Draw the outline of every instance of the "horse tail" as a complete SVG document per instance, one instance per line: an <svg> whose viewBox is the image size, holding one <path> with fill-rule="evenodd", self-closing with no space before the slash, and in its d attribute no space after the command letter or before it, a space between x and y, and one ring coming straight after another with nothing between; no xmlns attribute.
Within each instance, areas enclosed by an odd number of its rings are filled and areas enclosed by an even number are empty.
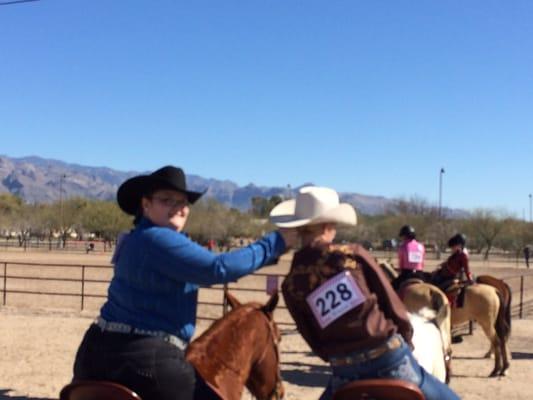
<svg viewBox="0 0 533 400"><path fill-rule="evenodd" d="M507 310L511 308L506 306L505 297L500 291L496 291L499 299L500 306L498 312L497 318L495 324L495 328L497 333L501 340L505 342L508 340L510 333L511 328L510 321L510 312Z"/></svg>
<svg viewBox="0 0 533 400"><path fill-rule="evenodd" d="M498 292L500 303L500 309L499 309L495 327L501 338L507 341L511 331L511 310L512 292L510 286L504 281L489 275L481 275L476 279L477 283L486 284L495 288Z"/></svg>
<svg viewBox="0 0 533 400"><path fill-rule="evenodd" d="M512 292L510 287L507 283L502 281L504 284L508 292L507 300L505 306L505 320L508 326L508 330L505 339L507 341L510 335L511 331L511 308Z"/></svg>

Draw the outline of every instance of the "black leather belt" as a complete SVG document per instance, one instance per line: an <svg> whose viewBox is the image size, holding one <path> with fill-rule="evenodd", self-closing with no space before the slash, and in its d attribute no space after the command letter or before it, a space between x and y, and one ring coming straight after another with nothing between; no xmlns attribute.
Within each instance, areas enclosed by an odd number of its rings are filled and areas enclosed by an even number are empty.
<svg viewBox="0 0 533 400"><path fill-rule="evenodd" d="M132 334L148 336L158 337L183 350L187 347L187 343L185 341L174 335L169 334L163 331L147 330L133 327L133 326L123 323L106 321L105 319L99 316L96 319L94 323L103 331L128 334Z"/></svg>
<svg viewBox="0 0 533 400"><path fill-rule="evenodd" d="M332 367L336 367L357 364L366 361L372 360L378 358L389 351L397 349L401 347L403 341L399 335L394 335L382 344L369 350L359 352L351 353L345 356L339 357L330 357L329 361Z"/></svg>

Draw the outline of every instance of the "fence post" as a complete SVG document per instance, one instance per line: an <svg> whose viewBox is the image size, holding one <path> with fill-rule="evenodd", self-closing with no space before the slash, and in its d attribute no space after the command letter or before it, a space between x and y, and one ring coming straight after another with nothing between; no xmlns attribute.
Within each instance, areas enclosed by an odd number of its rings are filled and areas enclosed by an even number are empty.
<svg viewBox="0 0 533 400"><path fill-rule="evenodd" d="M524 302L524 275L520 275L520 306L519 311L520 309L518 316L519 314L519 316L521 320L523 316Z"/></svg>
<svg viewBox="0 0 533 400"><path fill-rule="evenodd" d="M6 303L6 299L7 287L6 288L7 280L7 262L4 262L4 273L3 298L3 304L5 307Z"/></svg>
<svg viewBox="0 0 533 400"><path fill-rule="evenodd" d="M224 288L223 293L223 305L222 303L223 309L223 316L225 316L227 314L228 306L227 298L226 298L225 294L228 290L228 284L226 283L224 283L223 288Z"/></svg>
<svg viewBox="0 0 533 400"><path fill-rule="evenodd" d="M85 269L85 265L82 265L82 270L81 289L81 311L83 311L84 307L84 291Z"/></svg>

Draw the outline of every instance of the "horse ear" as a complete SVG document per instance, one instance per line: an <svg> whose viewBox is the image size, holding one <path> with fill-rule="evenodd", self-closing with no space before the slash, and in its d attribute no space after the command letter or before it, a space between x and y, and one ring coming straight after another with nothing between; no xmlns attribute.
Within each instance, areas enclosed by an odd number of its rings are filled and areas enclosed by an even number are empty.
<svg viewBox="0 0 533 400"><path fill-rule="evenodd" d="M228 292L230 291L225 290L224 293L225 298L232 309L234 309L240 306L241 306L241 304L233 295Z"/></svg>
<svg viewBox="0 0 533 400"><path fill-rule="evenodd" d="M279 300L279 294L277 290L275 290L272 294L270 298L267 302L262 308L262 309L265 313L272 314L273 311L276 307Z"/></svg>

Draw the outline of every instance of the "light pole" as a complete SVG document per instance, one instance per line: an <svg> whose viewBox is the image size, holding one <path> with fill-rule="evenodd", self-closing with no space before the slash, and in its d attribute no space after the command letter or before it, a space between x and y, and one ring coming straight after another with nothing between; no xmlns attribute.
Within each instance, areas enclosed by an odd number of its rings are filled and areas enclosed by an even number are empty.
<svg viewBox="0 0 533 400"><path fill-rule="evenodd" d="M63 187L62 189L63 182L66 177L66 174L61 174L59 182L59 193L60 213L60 229L64 228L63 227L63 195L62 197L63 191Z"/></svg>
<svg viewBox="0 0 533 400"><path fill-rule="evenodd" d="M438 212L439 220L442 216L442 179L443 175L445 172L444 168L442 168L440 169L439 178L439 205Z"/></svg>
<svg viewBox="0 0 533 400"><path fill-rule="evenodd" d="M531 192L529 195L529 222L531 222Z"/></svg>
<svg viewBox="0 0 533 400"><path fill-rule="evenodd" d="M287 190L286 195L284 200L291 199L292 197L292 192L291 185L289 184L287 184Z"/></svg>

